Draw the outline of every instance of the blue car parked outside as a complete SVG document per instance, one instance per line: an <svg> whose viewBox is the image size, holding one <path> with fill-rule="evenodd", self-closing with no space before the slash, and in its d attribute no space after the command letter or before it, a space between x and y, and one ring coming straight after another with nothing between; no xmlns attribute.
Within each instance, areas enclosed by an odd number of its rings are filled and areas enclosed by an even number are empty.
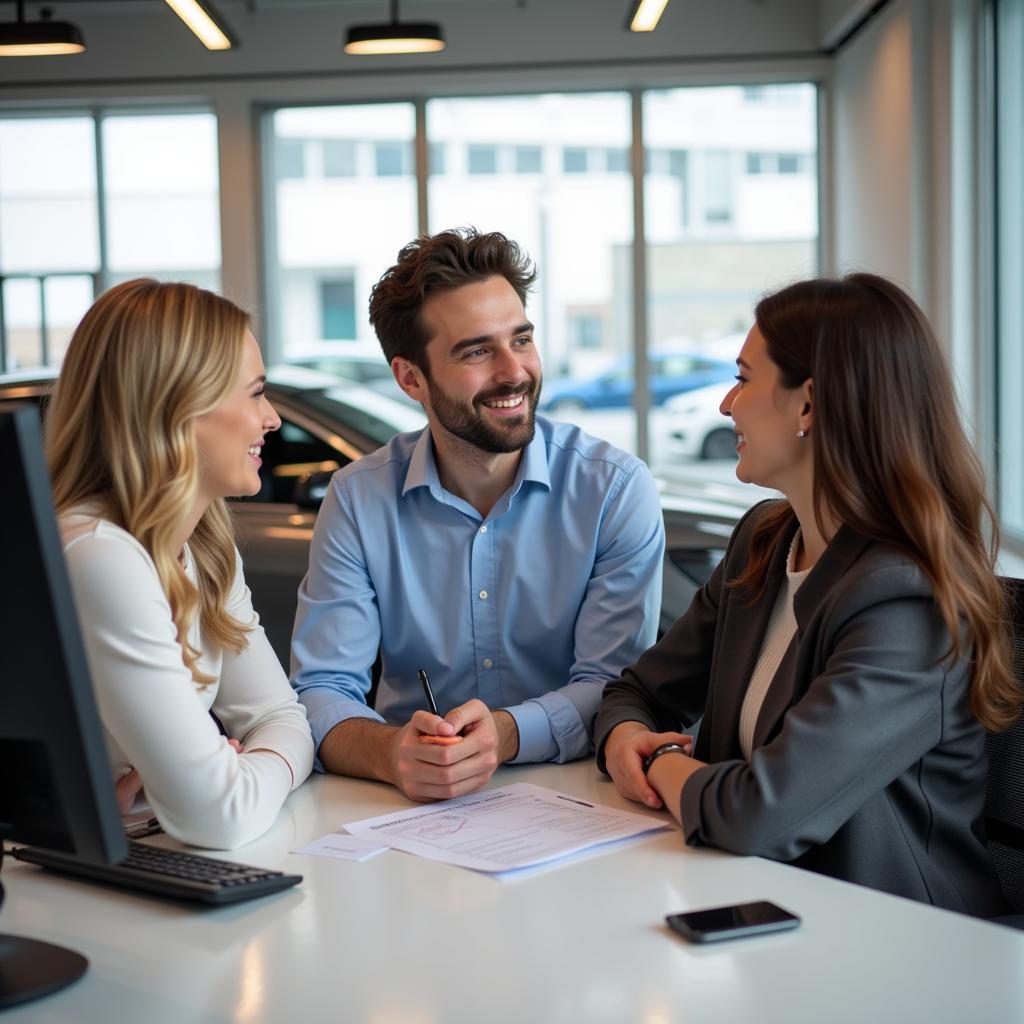
<svg viewBox="0 0 1024 1024"><path fill-rule="evenodd" d="M634 374L632 357L624 357L602 373L587 379L566 378L546 379L541 400L541 408L555 412L588 409L629 408L633 403ZM650 394L652 407L660 406L672 396L729 379L736 373L734 364L691 351L679 350L654 350L648 357Z"/></svg>

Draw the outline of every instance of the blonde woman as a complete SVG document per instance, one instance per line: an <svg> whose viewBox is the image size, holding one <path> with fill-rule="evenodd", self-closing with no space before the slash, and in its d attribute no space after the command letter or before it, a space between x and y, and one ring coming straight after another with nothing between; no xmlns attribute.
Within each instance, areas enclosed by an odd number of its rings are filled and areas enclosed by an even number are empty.
<svg viewBox="0 0 1024 1024"><path fill-rule="evenodd" d="M272 824L285 798L311 771L313 750L307 721L253 611L224 498L258 492L261 445L281 422L265 396L263 360L244 313L227 300L193 286L140 279L118 285L100 297L82 319L71 340L47 416L46 449L72 586L119 796L124 806L140 786L165 830L186 844L229 849L256 838ZM228 732L223 737L209 713L211 709Z"/></svg>

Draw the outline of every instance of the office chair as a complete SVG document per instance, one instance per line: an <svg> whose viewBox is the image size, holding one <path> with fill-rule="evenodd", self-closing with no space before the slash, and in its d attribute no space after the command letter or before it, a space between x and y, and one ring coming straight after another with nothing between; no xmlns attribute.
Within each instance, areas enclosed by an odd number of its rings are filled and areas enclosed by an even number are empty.
<svg viewBox="0 0 1024 1024"><path fill-rule="evenodd" d="M996 869L1004 897L1013 914L998 921L1024 930L1024 711L1015 724L1006 732L986 734L988 765L985 816L988 849ZM1000 580L1007 593L1010 615L1013 671L1019 683L1024 687L1024 580L1004 577Z"/></svg>

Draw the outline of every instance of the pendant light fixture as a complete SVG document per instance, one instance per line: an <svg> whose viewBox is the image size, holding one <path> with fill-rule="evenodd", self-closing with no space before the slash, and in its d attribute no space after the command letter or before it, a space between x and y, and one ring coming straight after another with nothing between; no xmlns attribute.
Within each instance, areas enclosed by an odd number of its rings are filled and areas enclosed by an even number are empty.
<svg viewBox="0 0 1024 1024"><path fill-rule="evenodd" d="M437 52L444 49L445 43L440 25L432 22L403 22L399 21L398 0L390 0L391 19L389 23L368 24L352 26L347 33L344 51L349 54L368 55L421 53Z"/></svg>
<svg viewBox="0 0 1024 1024"><path fill-rule="evenodd" d="M35 22L25 21L25 0L16 0L16 21L0 23L0 57L27 56L65 55L83 52L86 48L81 32L76 25L60 21L52 21L45 17Z"/></svg>

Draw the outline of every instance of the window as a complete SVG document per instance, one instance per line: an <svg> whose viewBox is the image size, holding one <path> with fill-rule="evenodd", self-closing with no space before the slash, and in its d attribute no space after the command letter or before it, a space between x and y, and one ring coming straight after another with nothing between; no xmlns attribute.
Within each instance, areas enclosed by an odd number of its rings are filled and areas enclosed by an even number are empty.
<svg viewBox="0 0 1024 1024"><path fill-rule="evenodd" d="M498 167L498 150L496 146L490 145L471 144L468 148L467 157L467 170L470 175L492 175L497 173Z"/></svg>
<svg viewBox="0 0 1024 1024"><path fill-rule="evenodd" d="M355 287L352 278L341 280L320 281L320 290L322 338L350 340L356 337L355 318Z"/></svg>
<svg viewBox="0 0 1024 1024"><path fill-rule="evenodd" d="M586 173L587 169L587 153L586 149L578 147L566 147L563 152L563 171L566 173Z"/></svg>
<svg viewBox="0 0 1024 1024"><path fill-rule="evenodd" d="M353 177L356 173L356 146L354 141L341 139L328 139L323 142L323 172L325 177Z"/></svg>
<svg viewBox="0 0 1024 1024"><path fill-rule="evenodd" d="M92 116L8 116L0 118L0 272L4 301L0 308L0 370L59 364L72 331L98 291L119 280L144 275L185 280L216 289L220 283L219 192L216 147L216 121L210 113L109 113ZM104 170L102 204L98 167ZM101 233L100 210L106 211Z"/></svg>
<svg viewBox="0 0 1024 1024"><path fill-rule="evenodd" d="M996 157L998 218L996 223L997 301L997 349L996 358L998 486L1000 518L1006 534L1020 546L1024 539L1024 405L1019 397L1024 386L1024 290L1024 203L1020 187L1024 176L1024 0L1002 0L996 6L997 90Z"/></svg>
<svg viewBox="0 0 1024 1024"><path fill-rule="evenodd" d="M661 472L676 473L684 463L700 460L699 474L732 480L733 445L721 446L713 436L723 423L717 408L729 386L730 367L749 328L754 305L763 291L814 272L817 258L817 181L800 163L799 173L777 174L776 155L750 149L751 140L765 138L764 124L771 123L771 140L788 154L814 154L817 142L816 90L812 85L756 87L756 103L750 89L730 86L645 91L643 98L644 136L647 143L645 197L650 414L648 420L650 460ZM707 459L725 452L729 460L708 466Z"/></svg>
<svg viewBox="0 0 1024 1024"><path fill-rule="evenodd" d="M795 174L799 172L800 168L800 159L798 155L794 154L779 154L777 160L777 165L778 173L783 174Z"/></svg>
<svg viewBox="0 0 1024 1024"><path fill-rule="evenodd" d="M176 278L216 290L220 283L220 224L216 119L211 114L121 115L104 117L101 122L106 182L106 235L112 280L124 280L142 275Z"/></svg>
<svg viewBox="0 0 1024 1024"><path fill-rule="evenodd" d="M635 420L629 408L629 388L601 393L593 381L630 350L632 282L630 253L633 231L631 176L607 173L607 153L628 153L631 139L630 100L625 93L545 94L525 96L445 98L427 102L427 137L472 152L474 147L496 148L500 190L493 179L456 173L429 176L429 231L435 231L457 224L472 224L483 230L499 230L515 240L537 264L539 277L526 305L544 367L543 412L558 404L559 414L626 448L635 449ZM501 138L495 137L496 126L503 126Z"/></svg>
<svg viewBox="0 0 1024 1024"><path fill-rule="evenodd" d="M599 314L591 313L571 313L569 319L569 333L573 346L579 349L601 349L603 342L603 323L602 318Z"/></svg>
<svg viewBox="0 0 1024 1024"><path fill-rule="evenodd" d="M375 151L375 161L376 173L378 177L398 177L408 175L412 168L411 145L388 142L376 144Z"/></svg>
<svg viewBox="0 0 1024 1024"><path fill-rule="evenodd" d="M273 138L309 139L310 174L304 179L275 178L264 191L273 198L265 335L271 337L270 358L304 359L325 336L357 344L349 353L368 352L376 340L367 321L368 290L419 229L413 143L428 146L427 232L467 224L508 234L536 262L540 275L527 303L546 377L540 405L627 449L637 450L634 374L634 236L631 98L623 91L436 98L425 102L425 139L417 140L413 103L360 104L279 109L271 114ZM817 91L811 84L768 86L753 104L740 86L648 90L642 94L644 161L647 333L650 405L648 454L659 469L723 452L720 444L682 446L671 403L691 391L717 430L722 426L718 409L759 294L779 283L815 272L817 257ZM333 161L323 140L338 140L354 156L355 176L324 179ZM700 472L731 479L731 466L701 467ZM789 158L780 173L779 154Z"/></svg>
<svg viewBox="0 0 1024 1024"><path fill-rule="evenodd" d="M367 319L369 290L402 246L417 235L416 188L412 157L415 131L414 107L408 103L282 108L266 113L271 139L314 139L323 154L323 176L311 175L301 179L274 176L274 166L265 167L266 218L272 224L266 256L267 307L260 330L268 364L307 354L312 343L322 339L357 340L377 348L377 340ZM431 156L444 151L432 147Z"/></svg>
<svg viewBox="0 0 1024 1024"><path fill-rule="evenodd" d="M543 152L541 146L528 146L520 145L514 147L514 160L516 174L540 174L542 170L542 156Z"/></svg>
<svg viewBox="0 0 1024 1024"><path fill-rule="evenodd" d="M606 170L611 173L628 173L630 169L629 162L629 149L622 147L610 148L605 151Z"/></svg>
<svg viewBox="0 0 1024 1024"><path fill-rule="evenodd" d="M276 173L279 178L301 178L305 176L305 144L301 139L277 139L275 150Z"/></svg>

